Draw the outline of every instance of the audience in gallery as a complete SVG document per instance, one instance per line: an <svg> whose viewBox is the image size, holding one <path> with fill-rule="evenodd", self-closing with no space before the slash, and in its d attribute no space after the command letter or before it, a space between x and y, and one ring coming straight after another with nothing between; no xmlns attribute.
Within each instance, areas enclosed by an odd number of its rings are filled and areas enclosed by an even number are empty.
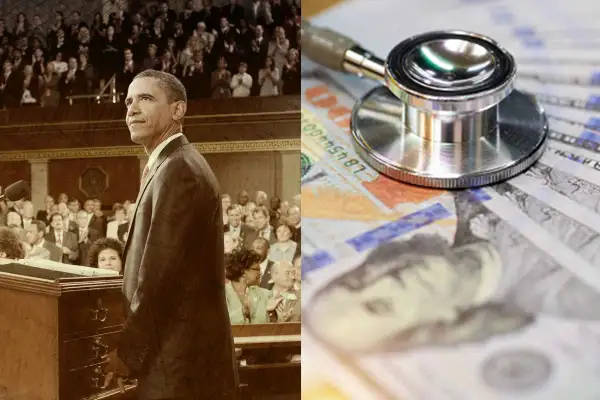
<svg viewBox="0 0 600 400"><path fill-rule="evenodd" d="M181 79L186 87L189 99L259 96L271 96L300 93L300 2L295 0L253 0L249 8L242 7L241 2L233 0L221 7L214 6L210 0L204 0L199 9L193 1L187 1L181 10L172 9L166 1L159 2L158 7L146 6L137 7L123 0L116 0L104 14L97 12L86 22L82 15L89 13L83 7L66 16L59 10L52 16L34 15L30 22L24 12L19 13L14 21L0 20L0 62L3 72L0 76L0 107L56 106L60 103L68 103L70 96L90 95L87 99L71 98L72 103L90 101L115 76L117 93L126 93L128 85L136 74L145 69L156 69L172 73Z"/></svg>

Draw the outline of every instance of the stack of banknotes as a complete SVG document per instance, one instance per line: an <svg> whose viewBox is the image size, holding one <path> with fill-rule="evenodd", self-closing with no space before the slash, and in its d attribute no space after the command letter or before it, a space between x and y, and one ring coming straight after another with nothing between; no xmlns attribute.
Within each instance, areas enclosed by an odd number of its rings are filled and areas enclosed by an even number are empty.
<svg viewBox="0 0 600 400"><path fill-rule="evenodd" d="M371 82L333 72L302 59L303 356L303 391L308 399L415 399L434 400L559 399L600 400L600 2L588 0L418 0L358 0L345 2L312 19L311 23L340 31L383 58L394 45L413 34L442 29L457 29L480 33L495 39L515 56L518 68L517 89L536 96L548 115L551 130L546 152L532 168L514 179L493 186L457 192L426 189L399 183L377 173L356 154L349 131L349 114L356 99L374 86Z"/></svg>

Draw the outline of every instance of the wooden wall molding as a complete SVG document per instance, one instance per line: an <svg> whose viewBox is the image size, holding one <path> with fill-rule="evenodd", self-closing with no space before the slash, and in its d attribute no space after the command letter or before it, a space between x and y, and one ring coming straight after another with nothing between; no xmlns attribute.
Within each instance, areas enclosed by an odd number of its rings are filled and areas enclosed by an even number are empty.
<svg viewBox="0 0 600 400"><path fill-rule="evenodd" d="M26 161L66 159L87 158L98 158L132 156L145 156L144 149L140 146L114 146L109 147L93 147L61 149L28 150L22 151L0 151L0 162L17 161ZM233 141L194 143L195 148L201 153L234 153L284 151L299 151L301 147L300 139L275 139L271 140Z"/></svg>
<svg viewBox="0 0 600 400"><path fill-rule="evenodd" d="M23 108L0 111L0 151L7 151L47 149L63 149L101 147L127 147L132 145L129 132L125 122L125 107L121 104L84 105L62 106L52 108ZM184 124L184 131L190 142L201 143L287 139L300 139L300 113L301 105L299 96L277 96L275 97L257 97L220 100L200 100L190 102Z"/></svg>

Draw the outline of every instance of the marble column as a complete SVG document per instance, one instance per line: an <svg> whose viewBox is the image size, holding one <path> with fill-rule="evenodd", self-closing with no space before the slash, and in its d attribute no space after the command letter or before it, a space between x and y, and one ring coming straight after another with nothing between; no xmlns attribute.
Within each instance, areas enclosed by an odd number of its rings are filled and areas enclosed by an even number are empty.
<svg viewBox="0 0 600 400"><path fill-rule="evenodd" d="M37 159L35 160L30 160L31 190L31 200L36 210L44 209L45 207L44 200L49 195L48 178L48 159Z"/></svg>
<svg viewBox="0 0 600 400"><path fill-rule="evenodd" d="M281 199L287 201L292 201L293 196L300 194L301 176L300 151L283 151L281 154L281 168L282 172L281 177L282 181L281 190Z"/></svg>

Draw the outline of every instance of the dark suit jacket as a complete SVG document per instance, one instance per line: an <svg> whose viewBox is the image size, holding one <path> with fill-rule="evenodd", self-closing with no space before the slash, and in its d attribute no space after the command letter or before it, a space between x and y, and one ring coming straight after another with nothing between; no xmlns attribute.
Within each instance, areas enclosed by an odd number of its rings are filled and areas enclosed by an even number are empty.
<svg viewBox="0 0 600 400"><path fill-rule="evenodd" d="M50 253L50 260L53 261L58 262L62 262L62 255L63 257L62 249L56 245L52 242L47 241L49 240L44 240L43 247L47 249Z"/></svg>
<svg viewBox="0 0 600 400"><path fill-rule="evenodd" d="M254 240L258 237L257 231L249 225L242 223L240 229L240 233L239 237L242 243L242 246L248 249L252 249L252 244ZM229 224L224 225L224 232L229 232Z"/></svg>
<svg viewBox="0 0 600 400"><path fill-rule="evenodd" d="M272 226L271 227L269 237L264 239L267 239L269 243L269 245L272 245L277 242L276 232L276 228ZM257 237L259 236L260 232L257 232Z"/></svg>
<svg viewBox="0 0 600 400"><path fill-rule="evenodd" d="M124 241L124 237L127 232L128 232L130 223L128 222L118 226L117 231L117 236L120 241Z"/></svg>
<svg viewBox="0 0 600 400"><path fill-rule="evenodd" d="M274 284L275 283L268 283L271 278L271 270L274 263L275 262L269 261L268 261L264 272L261 276L260 285L260 287L271 290L273 288Z"/></svg>
<svg viewBox="0 0 600 400"><path fill-rule="evenodd" d="M96 215L93 215L90 220L88 227L94 229L99 232L99 233L101 237L105 237L108 223L106 216L97 217Z"/></svg>
<svg viewBox="0 0 600 400"><path fill-rule="evenodd" d="M238 399L239 385L230 323L225 295L223 227L220 191L215 177L205 160L183 136L169 143L152 166L139 193L124 253L125 262L123 287L128 315L118 346L118 355L138 379L141 398Z"/></svg>
<svg viewBox="0 0 600 400"><path fill-rule="evenodd" d="M77 235L70 231L63 231L63 245L71 250L71 255L63 254L60 262L68 264L72 264L76 263L79 258L79 248L78 244ZM55 235L52 228L49 233L45 236L45 240L51 243L56 245L56 240ZM62 254L62 249L59 245L60 250Z"/></svg>
<svg viewBox="0 0 600 400"><path fill-rule="evenodd" d="M88 228L88 236L87 241L79 243L79 265L88 266L87 260L87 256L89 249L94 242L101 237L99 232L93 228ZM79 228L77 232L79 234ZM78 239L79 242L79 236Z"/></svg>

